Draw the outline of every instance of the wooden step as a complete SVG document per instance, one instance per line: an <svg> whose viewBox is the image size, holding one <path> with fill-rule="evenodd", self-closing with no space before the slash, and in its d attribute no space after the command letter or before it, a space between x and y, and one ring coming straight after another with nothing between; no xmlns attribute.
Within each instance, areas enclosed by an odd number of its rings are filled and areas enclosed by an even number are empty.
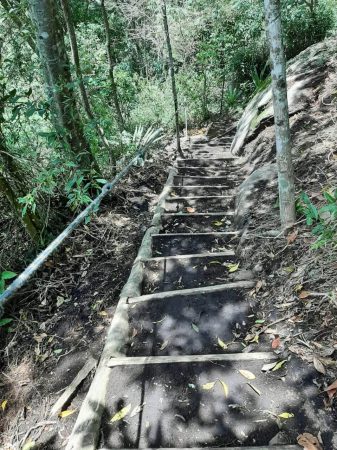
<svg viewBox="0 0 337 450"><path fill-rule="evenodd" d="M230 266L225 266L236 262L235 258L231 255L218 253L218 257L201 255L182 256L163 258L154 258L143 261L144 267L144 276L142 294L150 294L154 292L170 291L196 287L216 285L234 281L251 280L255 279L252 271L244 270L237 270L234 272L229 272Z"/></svg>
<svg viewBox="0 0 337 450"><path fill-rule="evenodd" d="M201 362L166 362L158 360L159 364L154 364L152 360L134 360L132 365L115 365L110 361L112 375L107 394L109 401L105 408L101 437L105 447L111 449L125 448L156 449L168 448L173 449L217 448L243 450L295 450L296 437L305 431L317 435L318 430L327 430L326 434L334 433L335 427L324 429L324 406L317 415L314 406L319 390L313 383L312 369L303 363L296 377L284 368L272 374L260 372L265 362L275 361L275 356L262 355L266 359L259 359L259 354L252 359L239 360L213 359L212 355L205 355ZM127 404L130 411L123 422L109 423L110 419ZM269 444L280 432L280 426L288 444L283 446ZM249 380L240 374L240 370L247 370L255 376L254 380ZM288 419L282 419L278 416L285 413L294 414ZM131 412L137 407L141 412L132 416Z"/></svg>
<svg viewBox="0 0 337 450"><path fill-rule="evenodd" d="M240 158L234 158L229 156L226 158L211 159L209 158L199 158L177 159L176 162L178 167L209 167L214 168L218 167L222 168L227 167L237 168L232 163Z"/></svg>
<svg viewBox="0 0 337 450"><path fill-rule="evenodd" d="M195 213L183 213L171 214L167 213L162 215L162 227L163 233L184 233L213 232L215 231L220 232L231 231L234 220L234 211L226 211L225 212Z"/></svg>
<svg viewBox="0 0 337 450"><path fill-rule="evenodd" d="M236 191L220 185L221 186L172 186L171 189L170 196L172 197L176 196L180 197L197 196L223 196L225 195L234 197Z"/></svg>
<svg viewBox="0 0 337 450"><path fill-rule="evenodd" d="M224 293L228 294L233 292L236 290L240 291L246 289L250 289L254 287L256 283L252 281L241 281L239 282L235 282L222 284L211 286L206 286L194 288L187 289L183 289L179 291L174 290L172 291L161 292L133 297L128 299L127 303L131 305L138 303L150 302L155 301L179 298L180 300L182 299L186 300L190 296L195 296L193 297L211 295L215 294L223 297Z"/></svg>
<svg viewBox="0 0 337 450"><path fill-rule="evenodd" d="M160 450L302 450L304 448L296 445L274 445L270 446L256 446L224 447L196 447L174 448L168 448L160 447ZM159 450L158 448L143 448L140 450ZM100 447L100 450L112 450L105 447ZM117 450L130 450L130 448L120 448ZM136 450L138 449L133 449Z"/></svg>
<svg viewBox="0 0 337 450"><path fill-rule="evenodd" d="M190 167L187 166L183 167L177 167L178 175L191 176L204 176L225 177L237 180L241 182L243 181L244 177L242 177L240 173L238 174L235 169L234 171L231 171L231 168L224 168L224 169L209 167Z"/></svg>
<svg viewBox="0 0 337 450"><path fill-rule="evenodd" d="M219 285L173 291L159 292L128 299L128 316L130 330L134 330L128 351L128 356L160 356L218 354L238 352L242 353L244 340L255 320L252 307L256 303L253 298L250 303L246 301L244 293L252 288L257 283L250 281L243 281ZM218 344L218 337L228 344L226 351ZM257 346L255 351L259 351L271 348L270 341L268 346L261 347ZM230 345L233 341L237 341L235 346Z"/></svg>
<svg viewBox="0 0 337 450"><path fill-rule="evenodd" d="M214 232L212 233L192 233L156 234L152 235L152 254L154 257L159 256L166 256L187 254L220 252L221 251L230 249L230 245L236 245L240 233L234 232Z"/></svg>
<svg viewBox="0 0 337 450"><path fill-rule="evenodd" d="M175 175L173 181L175 186L194 186L198 185L199 186L203 185L212 186L217 186L221 185L229 189L231 189L239 185L241 181L228 179L228 177L205 176L179 175Z"/></svg>
<svg viewBox="0 0 337 450"><path fill-rule="evenodd" d="M213 361L230 362L241 362L262 360L263 361L272 361L277 359L277 356L271 352L264 352L260 353L232 353L214 354L192 355L155 356L133 357L122 357L112 358L108 364L109 367L126 366L134 365L163 364L190 363L200 363Z"/></svg>
<svg viewBox="0 0 337 450"><path fill-rule="evenodd" d="M233 209L234 203L234 198L231 196L189 196L187 197L175 197L167 198L164 207L166 212L188 212L190 208L194 209L194 212L201 212L205 213L210 212L221 212Z"/></svg>

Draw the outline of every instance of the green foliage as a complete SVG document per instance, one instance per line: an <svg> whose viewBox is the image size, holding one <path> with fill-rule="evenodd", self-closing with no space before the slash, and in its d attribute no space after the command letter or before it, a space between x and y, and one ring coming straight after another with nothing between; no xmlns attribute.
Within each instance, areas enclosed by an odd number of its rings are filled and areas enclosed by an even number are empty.
<svg viewBox="0 0 337 450"><path fill-rule="evenodd" d="M135 153L137 145L133 138L133 130L147 130L150 126L170 132L174 129L174 111L161 13L157 1L127 2L121 0L106 2L113 40L114 77L126 131L121 134L117 123L112 94L105 34L99 2L69 1L75 26L83 77L94 118L88 117L82 104L79 82L74 65L70 64L71 80L66 86L76 94L76 100L80 113L79 130L83 129L88 148L95 157L102 171L101 176L92 170L82 170L69 144L65 145L66 130L54 128L49 98L44 80L41 61L29 44L28 39L36 40L27 1L15 2L12 12L23 24L18 28L0 5L0 18L2 29L0 72L0 130L1 136L0 169L16 190L23 217L30 213L42 216L43 230L51 223L62 226L75 212L87 205L100 190L102 178L109 178ZM183 128L186 114L189 126L199 126L222 110L231 114L244 104L254 93L263 90L269 83L268 49L265 33L263 3L259 0L191 0L183 2L168 2L168 14L180 111L180 123ZM282 5L285 45L288 59L331 33L336 25L336 5L334 0L316 0L310 10L309 3L301 0L283 0ZM2 157L6 153L11 156L20 170L9 174L11 167ZM109 145L104 147L97 132L97 125L102 129ZM71 62L69 37L66 36L66 49ZM62 29L67 29L63 20Z"/></svg>
<svg viewBox="0 0 337 450"><path fill-rule="evenodd" d="M255 87L254 94L260 92L265 89L270 85L271 81L271 76L265 76L265 72L266 66L265 67L259 74L255 66L253 73L252 71L252 78L254 86Z"/></svg>
<svg viewBox="0 0 337 450"><path fill-rule="evenodd" d="M309 197L306 193L302 193L297 202L297 210L305 216L307 225L312 228L312 233L318 237L312 247L315 249L331 244L335 246L337 243L337 189L333 192L324 191L323 195L325 200L323 206L317 207L313 204Z"/></svg>
<svg viewBox="0 0 337 450"><path fill-rule="evenodd" d="M17 275L16 273L9 271L4 271L0 273L0 294L4 292L5 288L6 281L10 280L16 277Z"/></svg>

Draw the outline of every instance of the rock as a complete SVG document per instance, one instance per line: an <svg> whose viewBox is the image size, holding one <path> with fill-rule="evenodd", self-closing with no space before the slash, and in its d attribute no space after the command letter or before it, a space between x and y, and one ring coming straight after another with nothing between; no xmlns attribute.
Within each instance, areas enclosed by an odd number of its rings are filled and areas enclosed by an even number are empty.
<svg viewBox="0 0 337 450"><path fill-rule="evenodd" d="M256 170L239 186L236 202L234 222L236 229L242 229L249 223L249 219L251 212L259 198L258 192L263 188L274 183L277 177L277 171L276 164L269 164Z"/></svg>

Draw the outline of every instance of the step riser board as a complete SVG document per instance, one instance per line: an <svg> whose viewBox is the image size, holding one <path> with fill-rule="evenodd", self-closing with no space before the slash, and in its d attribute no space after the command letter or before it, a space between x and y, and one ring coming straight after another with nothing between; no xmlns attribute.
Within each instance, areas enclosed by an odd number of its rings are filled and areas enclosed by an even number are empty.
<svg viewBox="0 0 337 450"><path fill-rule="evenodd" d="M236 173L231 171L231 168L220 170L216 168L200 167L178 167L178 175L191 176L204 176L227 177L232 180L241 181L243 178Z"/></svg>
<svg viewBox="0 0 337 450"><path fill-rule="evenodd" d="M234 201L232 197L227 198L221 197L182 198L175 199L174 197L166 200L164 208L166 212L188 212L188 208L192 208L196 211L193 212L225 212L233 209L234 205Z"/></svg>
<svg viewBox="0 0 337 450"><path fill-rule="evenodd" d="M218 257L207 256L205 257L197 257L177 259L168 259L152 260L144 262L145 272L143 287L143 294L149 294L154 292L178 290L188 288L221 284L228 282L246 280L252 280L254 276L251 271L240 270L230 273L228 268L224 264L232 264L236 262L236 258L232 256L226 256Z"/></svg>
<svg viewBox="0 0 337 450"><path fill-rule="evenodd" d="M194 167L217 168L226 168L230 167L237 170L240 170L240 168L236 167L230 159L213 159L215 160L207 159L188 159L184 160L177 160L176 163L178 167Z"/></svg>
<svg viewBox="0 0 337 450"><path fill-rule="evenodd" d="M177 214L164 214L162 217L163 233L191 233L210 232L221 231L219 232L231 231L233 227L234 217L233 215L227 215L223 214L214 214L207 216L208 215L187 214L181 215Z"/></svg>
<svg viewBox="0 0 337 450"><path fill-rule="evenodd" d="M234 196L236 191L220 186L189 186L185 187L173 186L171 190L170 196L172 197L176 196L180 197L197 196Z"/></svg>
<svg viewBox="0 0 337 450"><path fill-rule="evenodd" d="M185 255L189 254L221 252L225 249L231 249L231 247L237 243L238 238L230 234L226 235L226 234L221 235L211 234L199 235L195 234L173 235L164 234L162 235L156 235L152 236L152 248L153 256L164 256Z"/></svg>
<svg viewBox="0 0 337 450"><path fill-rule="evenodd" d="M174 177L174 185L177 186L203 186L201 185L217 186L221 185L228 188L228 189L232 189L239 186L240 182L236 180L229 180L228 177L217 177L213 176L209 177L191 176L181 176L178 175Z"/></svg>

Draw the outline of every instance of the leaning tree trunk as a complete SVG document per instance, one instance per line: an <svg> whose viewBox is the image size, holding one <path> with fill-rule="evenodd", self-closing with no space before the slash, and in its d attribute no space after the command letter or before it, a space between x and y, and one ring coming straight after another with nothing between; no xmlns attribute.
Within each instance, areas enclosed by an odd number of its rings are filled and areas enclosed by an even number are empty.
<svg viewBox="0 0 337 450"><path fill-rule="evenodd" d="M125 129L125 125L119 102L117 87L114 76L114 72L115 60L114 56L113 45L111 37L111 31L107 11L105 5L105 1L101 0L101 7L106 38L107 53L108 57L109 67L109 73L111 89L112 98L114 105L118 127L121 133Z"/></svg>
<svg viewBox="0 0 337 450"><path fill-rule="evenodd" d="M171 78L172 86L172 92L174 104L175 116L176 131L177 147L177 151L182 158L184 156L181 147L180 140L179 117L179 112L177 92L176 85L174 69L173 56L171 43L168 22L167 18L166 1L162 0L161 2L162 8L162 13L166 40L168 53Z"/></svg>
<svg viewBox="0 0 337 450"><path fill-rule="evenodd" d="M98 125L91 107L86 88L84 82L81 67L78 49L76 34L74 24L72 19L71 10L69 5L68 0L60 0L70 40L71 49L77 78L79 83L79 87L82 99L84 109L86 113L88 118L94 125L102 143L105 148L110 152L110 147L109 143L105 137L104 132L100 126Z"/></svg>
<svg viewBox="0 0 337 450"><path fill-rule="evenodd" d="M288 104L287 95L286 68L286 64L283 45L281 19L280 0L264 0L267 31L267 35L270 47L270 56L272 67L272 84L274 111L276 143L278 175L280 212L281 223L283 228L287 228L294 224L296 219L295 208L295 197L294 176L291 153L291 145Z"/></svg>
<svg viewBox="0 0 337 450"><path fill-rule="evenodd" d="M69 62L65 47L63 31L58 19L57 12L57 3L53 0L29 0L31 8L32 17L36 27L37 35L37 43L41 60L45 73L45 78L48 91L51 100L54 126L59 135L63 136L72 151L78 158L81 167L88 168L92 165L98 171L98 167L94 157L91 153L88 144L84 135L83 128L76 102L74 90L71 78Z"/></svg>

